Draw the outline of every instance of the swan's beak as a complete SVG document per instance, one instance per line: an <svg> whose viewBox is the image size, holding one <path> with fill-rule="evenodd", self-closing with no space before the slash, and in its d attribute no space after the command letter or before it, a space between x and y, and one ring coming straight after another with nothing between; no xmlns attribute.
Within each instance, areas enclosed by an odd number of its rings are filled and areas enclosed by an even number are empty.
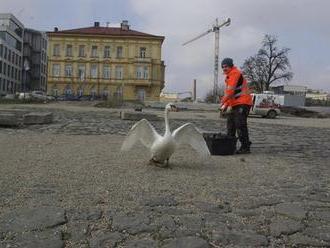
<svg viewBox="0 0 330 248"><path fill-rule="evenodd" d="M174 105L170 105L171 107L171 111L176 112L178 111L178 108Z"/></svg>

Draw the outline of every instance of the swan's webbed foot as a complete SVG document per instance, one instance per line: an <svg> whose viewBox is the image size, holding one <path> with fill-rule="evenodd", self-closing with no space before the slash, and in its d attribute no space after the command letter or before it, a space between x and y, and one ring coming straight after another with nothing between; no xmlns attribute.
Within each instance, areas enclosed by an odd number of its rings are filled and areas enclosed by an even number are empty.
<svg viewBox="0 0 330 248"><path fill-rule="evenodd" d="M165 168L163 167L168 167L169 163L168 164L168 160L167 158L166 162L162 162L158 161L153 158L152 157L149 161L150 166L151 165L156 165L154 166Z"/></svg>

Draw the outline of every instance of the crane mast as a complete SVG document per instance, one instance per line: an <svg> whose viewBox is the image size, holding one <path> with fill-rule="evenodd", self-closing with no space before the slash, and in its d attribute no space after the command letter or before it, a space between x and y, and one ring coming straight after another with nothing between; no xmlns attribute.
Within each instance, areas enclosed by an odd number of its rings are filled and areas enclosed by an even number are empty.
<svg viewBox="0 0 330 248"><path fill-rule="evenodd" d="M219 76L218 78L219 66L219 43L220 29L218 23L218 19L216 19L216 23L213 29L215 33L215 45L214 64L214 78L213 93L214 98L213 100L215 104L217 100L218 86Z"/></svg>
<svg viewBox="0 0 330 248"><path fill-rule="evenodd" d="M217 17L215 23L212 28L190 40L182 44L185 45L194 41L206 35L211 32L215 32L215 38L214 57L214 81L213 90L214 102L218 101L217 100L218 84L219 63L219 48L220 32L220 28L224 26L229 26L231 22L231 18L227 18L223 23L219 24L218 19Z"/></svg>

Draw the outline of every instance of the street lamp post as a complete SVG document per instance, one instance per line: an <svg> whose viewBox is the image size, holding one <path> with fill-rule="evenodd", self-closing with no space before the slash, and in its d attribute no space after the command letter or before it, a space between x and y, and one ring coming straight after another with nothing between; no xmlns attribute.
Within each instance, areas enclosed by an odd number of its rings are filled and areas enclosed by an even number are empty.
<svg viewBox="0 0 330 248"><path fill-rule="evenodd" d="M27 75L27 71L31 69L30 68L29 62L26 58L24 61L23 68L24 66L24 73L25 77L24 75L23 86L24 98L25 100L26 87Z"/></svg>

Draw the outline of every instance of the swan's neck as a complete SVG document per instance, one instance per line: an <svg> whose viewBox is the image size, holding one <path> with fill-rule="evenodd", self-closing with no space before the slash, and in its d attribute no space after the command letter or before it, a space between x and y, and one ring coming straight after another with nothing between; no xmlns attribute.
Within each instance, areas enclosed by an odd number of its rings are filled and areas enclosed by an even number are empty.
<svg viewBox="0 0 330 248"><path fill-rule="evenodd" d="M169 122L168 117L168 112L170 111L166 110L165 111L165 135L169 134L170 132Z"/></svg>

